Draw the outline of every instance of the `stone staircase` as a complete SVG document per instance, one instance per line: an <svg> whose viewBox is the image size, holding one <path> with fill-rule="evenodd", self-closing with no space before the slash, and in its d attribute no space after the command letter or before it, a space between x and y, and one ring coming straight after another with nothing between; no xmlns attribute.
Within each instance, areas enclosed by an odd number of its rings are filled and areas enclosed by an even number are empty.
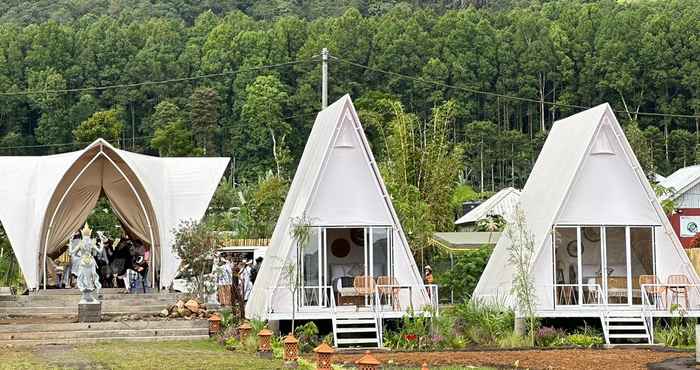
<svg viewBox="0 0 700 370"><path fill-rule="evenodd" d="M6 345L23 346L54 344L73 344L120 340L131 341L159 341L209 339L208 330L208 322L204 320L174 320L144 321L138 320L136 321L125 321L90 323L57 323L27 324L0 324L0 346Z"/></svg>
<svg viewBox="0 0 700 370"><path fill-rule="evenodd" d="M190 340L208 338L208 320L164 319L158 316L162 310L175 303L181 294L170 293L124 294L122 289L104 289L99 297L102 302L102 321L95 323L77 323L80 294L76 289L40 291L22 296L0 296L0 347L4 345L74 344L116 340L137 341Z"/></svg>
<svg viewBox="0 0 700 370"><path fill-rule="evenodd" d="M53 290L39 291L30 295L14 296L0 296L0 316L13 317L54 317L77 318L78 303L80 299L80 293L74 289ZM102 308L102 314L107 317L132 315L143 316L154 316L169 305L175 303L180 295L175 293L124 294L122 289L104 289L101 294Z"/></svg>

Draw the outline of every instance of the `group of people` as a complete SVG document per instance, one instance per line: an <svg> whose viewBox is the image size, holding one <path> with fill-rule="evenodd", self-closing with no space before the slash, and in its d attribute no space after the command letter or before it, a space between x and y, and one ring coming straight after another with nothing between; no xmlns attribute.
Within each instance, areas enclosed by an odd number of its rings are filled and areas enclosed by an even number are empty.
<svg viewBox="0 0 700 370"><path fill-rule="evenodd" d="M93 254L96 264L96 271L102 288L124 288L127 292L136 293L141 292L146 293L150 287L149 276L150 249L140 240L126 236L120 239L109 239L103 233L98 233L102 247ZM70 256L70 260L63 266L57 266L57 288L76 288L81 256L77 253L70 253L81 241L81 233L74 234L68 244Z"/></svg>
<svg viewBox="0 0 700 370"><path fill-rule="evenodd" d="M263 257L258 257L253 264L253 260L244 260L236 263L233 256L219 256L213 266L213 272L217 280L217 294L219 302L221 306L231 306L233 302L234 293L233 289L237 289L235 296L242 297L244 302L247 302L263 261Z"/></svg>

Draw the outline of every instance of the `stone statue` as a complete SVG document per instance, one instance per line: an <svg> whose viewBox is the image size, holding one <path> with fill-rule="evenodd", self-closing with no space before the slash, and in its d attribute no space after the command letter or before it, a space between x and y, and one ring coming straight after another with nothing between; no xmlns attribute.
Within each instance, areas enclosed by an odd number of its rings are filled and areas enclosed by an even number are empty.
<svg viewBox="0 0 700 370"><path fill-rule="evenodd" d="M82 294L80 303L99 303L94 295L95 291L99 291L101 288L97 271L97 264L94 255L102 253L103 248L106 238L102 233L97 232L100 239L99 244L91 237L92 231L87 222L81 232L83 238L79 241L70 245L69 255L79 258L77 277L77 285Z"/></svg>

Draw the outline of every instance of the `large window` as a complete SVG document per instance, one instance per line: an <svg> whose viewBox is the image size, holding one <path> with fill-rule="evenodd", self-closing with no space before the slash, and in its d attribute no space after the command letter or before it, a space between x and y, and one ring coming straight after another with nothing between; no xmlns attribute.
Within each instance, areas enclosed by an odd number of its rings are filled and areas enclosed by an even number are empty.
<svg viewBox="0 0 700 370"><path fill-rule="evenodd" d="M640 280L646 275L654 275L654 229L649 226L557 226L554 230L554 265L555 269L554 282L555 303L559 306L603 303L604 298L608 304L641 304Z"/></svg>

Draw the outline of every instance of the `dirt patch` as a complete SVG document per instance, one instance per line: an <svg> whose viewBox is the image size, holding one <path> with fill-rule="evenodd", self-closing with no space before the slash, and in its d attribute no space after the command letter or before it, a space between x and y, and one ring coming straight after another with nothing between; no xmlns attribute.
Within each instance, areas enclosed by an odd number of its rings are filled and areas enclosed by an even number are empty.
<svg viewBox="0 0 700 370"><path fill-rule="evenodd" d="M649 364L661 362L671 358L689 357L689 352L672 352L647 349L563 349L561 350L523 350L438 352L400 352L378 353L374 354L382 363L404 366L416 366L425 361L432 366L445 365L484 366L512 368L517 364L520 368L540 369L603 370L620 370L624 369L637 370L647 369ZM337 354L334 358L337 363L351 363L360 358L361 354Z"/></svg>

